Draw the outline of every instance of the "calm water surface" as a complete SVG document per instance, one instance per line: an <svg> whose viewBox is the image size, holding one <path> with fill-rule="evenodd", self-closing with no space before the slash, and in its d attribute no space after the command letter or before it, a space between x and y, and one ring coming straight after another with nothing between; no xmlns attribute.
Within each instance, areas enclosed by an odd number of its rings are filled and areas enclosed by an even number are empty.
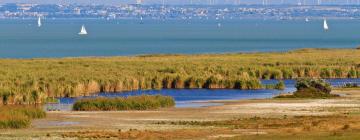
<svg viewBox="0 0 360 140"><path fill-rule="evenodd" d="M188 21L180 20L169 20L165 21L155 20L145 20L143 25L137 20L117 20L89 19L66 19L44 19L42 28L38 28L36 24L36 19L31 20L9 19L2 19L0 22L0 58L23 58L46 57L65 57L88 56L107 56L174 53L190 54L207 53L245 52L268 51L283 51L301 48L348 48L355 47L360 44L360 27L359 20L329 20L330 31L324 32L322 28L322 20L314 20L307 22L300 20L278 21L280 20L225 20L221 21L207 20L192 20ZM85 25L89 33L87 36L79 36L78 33L82 24ZM218 22L223 23L220 28L216 27Z"/></svg>
<svg viewBox="0 0 360 140"><path fill-rule="evenodd" d="M295 91L295 86L294 88L295 80L285 80L286 90L246 90L224 89L216 89L212 90L206 89L173 89L151 90L141 90L125 92L115 93L102 93L97 96L106 97L123 97L139 95L144 95L142 94L151 95L155 95L159 94L168 96L172 96L175 100L176 104L176 107L198 107L222 105L218 103L208 103L208 101L227 100L252 99L260 99L271 98L281 93L291 92ZM72 104L77 100L84 98L93 98L96 96L88 96L90 97L67 98L61 98L60 101L62 105L50 105L57 108L61 108L64 110L70 110ZM329 79L327 80L333 87L344 85L344 83L355 83L360 84L360 79ZM263 80L262 83L265 84L274 84L278 82L277 80Z"/></svg>

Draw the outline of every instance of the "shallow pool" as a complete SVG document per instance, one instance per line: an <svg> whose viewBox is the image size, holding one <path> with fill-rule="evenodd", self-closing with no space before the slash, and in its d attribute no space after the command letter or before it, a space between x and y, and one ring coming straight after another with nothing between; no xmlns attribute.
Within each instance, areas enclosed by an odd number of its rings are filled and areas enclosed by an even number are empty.
<svg viewBox="0 0 360 140"><path fill-rule="evenodd" d="M72 98L60 98L60 104L47 104L45 108L55 108L61 110L70 110L72 105L76 100L84 98L105 97L122 97L140 95L146 94L149 95L154 95L159 94L173 97L176 103L176 107L180 108L187 107L200 107L222 105L219 103L209 103L208 101L230 100L251 99L260 99L271 98L281 93L286 93L295 91L295 80L284 80L286 86L285 90L270 90L266 89L256 90L248 90L226 89L173 89L151 90L140 90L123 92L115 93L101 93L96 96L92 96ZM346 83L356 83L360 84L360 79L328 79L327 81L333 86L340 86ZM274 84L278 82L278 80L262 80L262 84Z"/></svg>

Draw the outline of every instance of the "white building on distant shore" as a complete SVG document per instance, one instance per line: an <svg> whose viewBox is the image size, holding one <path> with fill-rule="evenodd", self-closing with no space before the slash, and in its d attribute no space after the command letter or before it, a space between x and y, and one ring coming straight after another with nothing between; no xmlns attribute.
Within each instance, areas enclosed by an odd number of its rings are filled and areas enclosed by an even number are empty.
<svg viewBox="0 0 360 140"><path fill-rule="evenodd" d="M143 0L136 0L136 4L140 4L139 5L143 4Z"/></svg>

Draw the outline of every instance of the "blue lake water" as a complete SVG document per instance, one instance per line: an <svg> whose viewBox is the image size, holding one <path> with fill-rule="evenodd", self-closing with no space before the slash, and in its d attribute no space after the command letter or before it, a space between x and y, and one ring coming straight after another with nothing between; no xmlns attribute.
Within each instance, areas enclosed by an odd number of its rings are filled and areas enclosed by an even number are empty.
<svg viewBox="0 0 360 140"><path fill-rule="evenodd" d="M151 90L140 90L124 92L116 93L101 93L96 96L83 97L73 98L61 98L60 101L64 106L60 107L65 110L70 110L71 106L75 101L83 98L106 97L122 97L140 95L146 94L147 95L155 95L159 94L173 97L176 103L176 107L182 108L183 107L202 107L207 106L222 105L218 103L208 103L208 101L230 100L249 99L262 99L271 98L281 93L286 93L295 91L295 80L284 80L286 86L286 90L269 90L265 89L259 90L247 90L225 89L173 89ZM343 85L346 83L356 83L360 85L360 79L328 79L327 81L334 87ZM262 83L265 84L274 84L278 82L277 80L263 80ZM59 107L56 104L55 107Z"/></svg>
<svg viewBox="0 0 360 140"><path fill-rule="evenodd" d="M360 44L360 29L359 20L329 20L330 31L325 32L322 28L322 20L313 20L309 22L302 20L286 20L288 21L274 20L252 19L242 20L238 19L217 21L213 20L169 20L165 21L157 20L145 20L143 25L137 20L117 20L91 19L44 19L42 28L38 28L36 24L36 19L28 19L24 20L16 19L0 19L0 58L23 58L46 57L66 57L89 56L107 56L174 53L188 54L209 53L246 52L269 51L283 51L301 48L354 48ZM89 35L85 36L79 36L78 33L82 24L86 26ZM219 29L217 25L220 21L222 25Z"/></svg>

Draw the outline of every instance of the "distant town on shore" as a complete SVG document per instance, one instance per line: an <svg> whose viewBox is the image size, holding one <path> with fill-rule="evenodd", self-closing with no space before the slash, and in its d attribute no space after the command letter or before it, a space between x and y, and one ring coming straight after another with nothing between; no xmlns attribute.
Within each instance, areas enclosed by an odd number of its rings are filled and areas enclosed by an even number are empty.
<svg viewBox="0 0 360 140"><path fill-rule="evenodd" d="M194 20L198 19L202 20L207 19L213 20L257 18L285 20L300 19L311 18L316 19L329 18L360 19L360 14L359 5L354 4L352 5L289 5L246 5L242 4L236 5L235 4L229 5L175 5L157 4L153 5L133 4L103 5L90 5L68 4L42 4L10 3L0 5L0 19L10 19L8 18L21 19L36 18L40 16L48 18L93 18L116 19L173 19Z"/></svg>

